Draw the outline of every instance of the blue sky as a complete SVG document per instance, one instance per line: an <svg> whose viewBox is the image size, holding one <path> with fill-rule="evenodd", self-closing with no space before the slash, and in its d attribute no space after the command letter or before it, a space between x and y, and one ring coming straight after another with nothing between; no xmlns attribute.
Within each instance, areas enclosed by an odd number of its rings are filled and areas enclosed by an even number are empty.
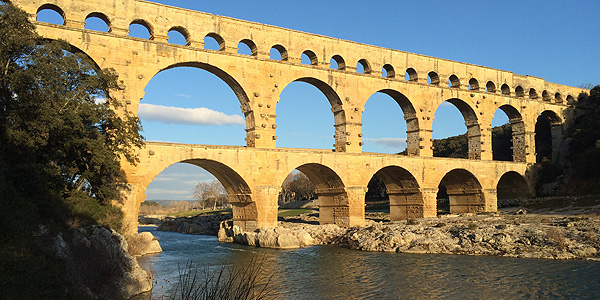
<svg viewBox="0 0 600 300"><path fill-rule="evenodd" d="M556 83L577 86L588 83L600 84L600 19L596 16L600 9L600 0L568 1L371 1L233 1L161 0L155 2L364 43L458 61L511 71L517 74L537 76ZM245 127L237 98L226 84L208 72L189 68L178 68L162 72L154 77L147 86L141 104L140 115L147 140L202 144L244 145ZM331 149L333 142L333 118L328 101L316 88L304 83L292 83L283 90L277 109L277 147L290 147ZM401 110L391 98L385 95L375 94L367 102L363 116L363 151L389 153L401 152L405 147L406 127ZM198 167L176 164L159 175L147 190L148 199L190 199L194 184L201 180L213 180L211 176ZM451 105L441 105L436 112L433 127L433 138L441 138L466 132L462 115ZM504 113L497 111L494 126L507 123ZM132 35L144 34L132 27ZM177 42L177 37L173 36L171 42Z"/></svg>

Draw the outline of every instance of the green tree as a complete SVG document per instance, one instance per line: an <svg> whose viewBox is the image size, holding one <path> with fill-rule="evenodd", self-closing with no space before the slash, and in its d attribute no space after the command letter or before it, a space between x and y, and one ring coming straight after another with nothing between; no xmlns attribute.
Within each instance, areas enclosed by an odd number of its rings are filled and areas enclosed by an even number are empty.
<svg viewBox="0 0 600 300"><path fill-rule="evenodd" d="M65 270L51 252L34 237L43 225L50 233L71 227L97 223L119 229L122 217L120 209L112 205L119 200L125 179L120 167L121 161L136 162L135 149L143 145L143 137L139 135L140 124L138 119L126 110L109 92L117 88L115 74L109 70L100 70L85 54L71 51L72 47L65 42L44 40L37 35L26 13L9 4L0 2L0 254L0 298L36 298L41 299L62 298L64 277L59 274Z"/></svg>

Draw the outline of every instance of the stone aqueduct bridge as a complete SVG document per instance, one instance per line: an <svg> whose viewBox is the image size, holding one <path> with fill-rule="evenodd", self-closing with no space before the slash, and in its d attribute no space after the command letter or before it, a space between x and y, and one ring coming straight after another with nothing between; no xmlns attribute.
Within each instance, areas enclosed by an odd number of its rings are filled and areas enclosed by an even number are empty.
<svg viewBox="0 0 600 300"><path fill-rule="evenodd" d="M32 14L33 21L40 10L51 9L63 16L64 24L58 25L36 22L38 32L48 39L64 39L72 45L74 51L82 51L94 60L100 68L115 68L121 88L113 94L136 113L145 87L154 75L164 70L182 66L197 67L211 72L226 82L238 97L246 122L246 147L190 145L147 142L146 148L139 150L140 162L137 166L123 165L130 187L124 206L127 224L134 231L140 203L144 201L146 188L156 175L174 163L185 162L203 167L217 177L226 188L236 224L248 230L258 226L276 226L278 193L285 177L294 169L302 170L315 184L320 202L320 222L351 226L364 225L364 201L367 184L375 173L385 182L390 199L391 217L395 219L436 216L436 193L441 182L447 187L452 212L496 211L497 196L525 195L530 192L530 176L526 171L536 160L535 130L538 117L548 119L552 125L552 149L560 147L562 126L567 106L582 90L577 88L545 82L542 78L518 75L511 72L363 44L138 0L9 0ZM293 81L307 82L318 88L329 100L335 123L335 150L288 149L276 148L276 109L281 91ZM388 94L397 102L407 123L408 156L367 153L361 151L361 116L367 99L376 92ZM436 109L443 101L449 101L461 111L468 129L469 159L432 158L432 123ZM513 131L513 162L492 161L491 121L498 107L508 115ZM83 29L88 17L97 17L105 21L109 28L108 33ZM143 39L128 36L130 24L139 24L148 28L151 38ZM187 45L169 44L167 35L172 29L186 37ZM218 41L221 50L204 49L205 37ZM252 55L237 54L240 42L251 48ZM274 47L281 55L281 60L270 59L270 51ZM310 64L301 64L302 53L310 58ZM330 59L336 60L337 69L330 68ZM364 73L357 72L357 64L363 65Z"/></svg>

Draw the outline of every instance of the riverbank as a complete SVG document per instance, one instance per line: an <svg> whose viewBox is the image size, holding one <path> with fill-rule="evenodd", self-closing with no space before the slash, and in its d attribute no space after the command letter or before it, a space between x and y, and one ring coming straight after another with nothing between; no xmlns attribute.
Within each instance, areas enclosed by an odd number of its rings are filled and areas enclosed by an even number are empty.
<svg viewBox="0 0 600 300"><path fill-rule="evenodd" d="M547 210L542 213L528 213L523 209L506 209L495 213L456 215L445 215L435 218L390 222L384 213L368 213L367 226L346 229L331 225L313 225L315 216L305 215L287 218L279 223L279 228L262 228L250 233L242 233L224 223L219 235L220 240L261 247L278 248L295 248L313 245L331 245L363 251L481 255L526 258L561 259L600 259L600 218L597 213L587 214L583 213L595 210L586 209L567 210L560 212Z"/></svg>
<svg viewBox="0 0 600 300"><path fill-rule="evenodd" d="M253 232L242 232L226 221L227 216L205 216L171 219L159 225L159 229L184 233L216 235L216 231L221 242L232 242L259 247L289 249L318 245L330 245L363 251L481 255L526 258L561 259L600 259L600 206L576 207L525 209L520 207L504 208L494 213L451 215L441 215L436 218L429 218L390 222L387 213L367 213L366 227L357 228L341 228L335 225L318 225L318 213L280 218L278 228L260 228Z"/></svg>

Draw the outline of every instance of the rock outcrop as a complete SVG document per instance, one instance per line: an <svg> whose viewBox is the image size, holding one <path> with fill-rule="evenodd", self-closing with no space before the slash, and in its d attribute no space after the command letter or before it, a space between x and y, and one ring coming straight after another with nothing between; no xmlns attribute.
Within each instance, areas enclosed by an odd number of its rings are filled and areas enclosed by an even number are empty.
<svg viewBox="0 0 600 300"><path fill-rule="evenodd" d="M59 257L65 260L69 276L76 287L92 298L105 299L128 299L135 295L150 291L152 287L152 283L146 272L138 265L137 260L128 253L128 245L126 239L117 232L98 226L90 226L71 230L67 233L53 237L53 246Z"/></svg>
<svg viewBox="0 0 600 300"><path fill-rule="evenodd" d="M253 246L288 249L321 244L328 244L358 250L367 251L485 255L530 258L563 259L583 258L596 259L600 257L600 216L567 216L524 214L511 215L496 213L479 215L450 215L437 218L391 222L379 222L369 221L366 227L342 228L335 225L313 225L305 223L279 222L279 228L260 228L252 232L242 232L230 222L222 222L218 240L225 242L234 242Z"/></svg>
<svg viewBox="0 0 600 300"><path fill-rule="evenodd" d="M157 239L149 232L142 232L138 234L131 235L125 236L128 243L128 249L130 254L134 256L141 256L149 254L154 254L162 252L162 249Z"/></svg>

